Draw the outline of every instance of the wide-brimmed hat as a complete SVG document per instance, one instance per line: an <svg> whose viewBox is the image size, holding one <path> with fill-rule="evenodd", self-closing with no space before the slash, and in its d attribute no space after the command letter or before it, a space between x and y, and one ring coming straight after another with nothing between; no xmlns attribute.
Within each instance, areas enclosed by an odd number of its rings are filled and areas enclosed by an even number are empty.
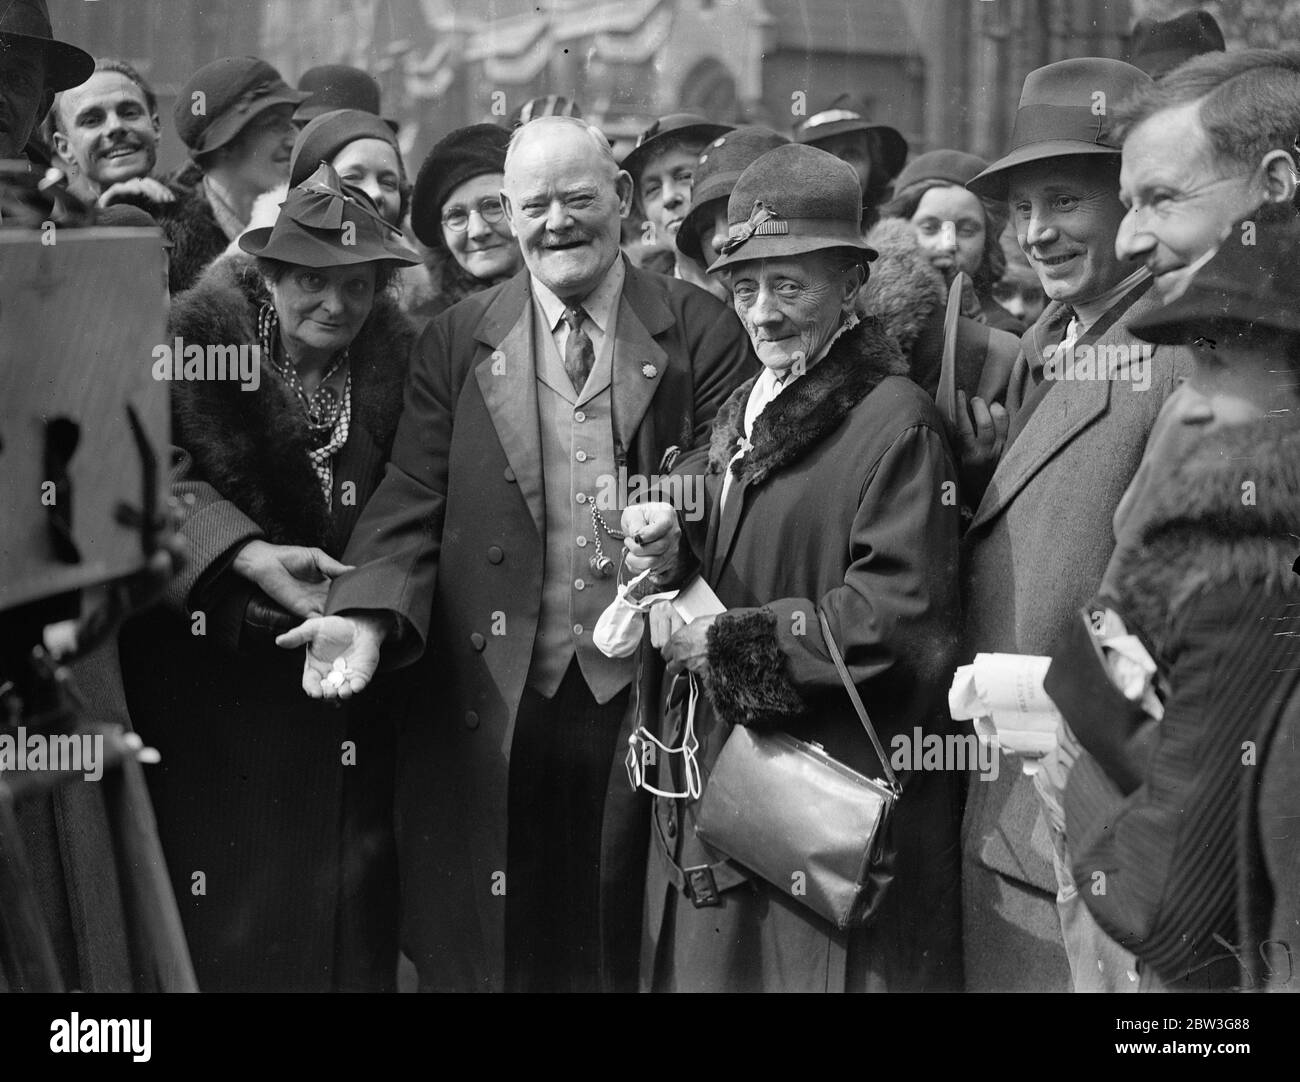
<svg viewBox="0 0 1300 1082"><path fill-rule="evenodd" d="M407 264L420 263L418 255L403 244L400 231L384 220L367 194L360 189L343 183L334 168L322 163L307 181L290 189L274 226L247 230L238 240L239 248L252 255L296 265L318 268L386 260Z"/></svg>
<svg viewBox="0 0 1300 1082"><path fill-rule="evenodd" d="M1085 155L1120 155L1121 145L1111 132L1114 107L1124 98L1153 83L1149 75L1132 65L1106 58L1081 58L1064 60L1035 69L1026 76L1012 133L1010 151L967 184L968 188L981 197L1005 199L1010 171L1024 164L1057 157Z"/></svg>
<svg viewBox="0 0 1300 1082"><path fill-rule="evenodd" d="M0 38L41 45L45 55L45 90L50 91L62 91L86 82L94 73L94 58L84 50L65 42L54 39L46 0L0 0Z"/></svg>
<svg viewBox="0 0 1300 1082"><path fill-rule="evenodd" d="M894 184L894 198L898 199L906 195L908 189L915 185L931 181L940 181L963 187L988 167L988 162L979 156L954 149L937 149L921 155L909 162L898 175Z"/></svg>
<svg viewBox="0 0 1300 1082"><path fill-rule="evenodd" d="M872 122L868 117L866 108L848 92L840 95L824 109L815 112L797 125L796 140L800 143L813 145L838 135L854 132L876 132L879 139L882 155L880 164L891 179L903 168L909 151L908 143L902 134L892 127Z"/></svg>
<svg viewBox="0 0 1300 1082"><path fill-rule="evenodd" d="M381 111L381 91L378 82L366 71L349 65L329 64L311 68L302 74L297 89L309 95L294 112L293 123L303 127L323 113L339 110L355 110L378 116ZM383 122L395 132L399 126L395 121L385 118Z"/></svg>
<svg viewBox="0 0 1300 1082"><path fill-rule="evenodd" d="M733 130L733 125L715 123L698 114L678 113L660 117L639 135L633 149L621 162L621 168L628 171L636 181L648 161L670 138L706 144L720 135Z"/></svg>
<svg viewBox="0 0 1300 1082"><path fill-rule="evenodd" d="M856 172L851 166L827 152L811 146L792 143L772 148L749 165L737 180L728 201L729 236L718 259L708 268L710 273L743 261L787 256L833 248L857 249L866 262L878 255L861 237L861 193Z"/></svg>
<svg viewBox="0 0 1300 1082"><path fill-rule="evenodd" d="M180 90L173 111L173 117L179 136L193 154L204 154L231 142L254 118L269 108L280 105L299 105L308 95L289 86L268 62L254 57L224 57L205 65L195 72Z"/></svg>
<svg viewBox="0 0 1300 1082"><path fill-rule="evenodd" d="M420 241L431 248L444 248L441 219L443 205L454 190L467 181L486 174L504 173L506 149L510 140L510 132L493 124L483 123L464 127L451 132L432 148L420 168L412 194L410 222L413 232Z"/></svg>
<svg viewBox="0 0 1300 1082"><path fill-rule="evenodd" d="M704 258L697 234L703 221L714 219L717 201L727 199L743 171L767 151L789 143L789 139L773 130L762 126L744 126L720 135L706 146L699 157L692 188L691 209L681 223L675 239L677 249L696 260Z"/></svg>
<svg viewBox="0 0 1300 1082"><path fill-rule="evenodd" d="M1129 327L1138 338L1157 344L1181 344L1205 338L1211 341L1229 331L1270 331L1300 335L1300 277L1294 270L1300 263L1300 227L1294 222L1275 223L1259 222L1251 245L1242 242L1242 231L1236 228L1215 255L1197 271L1182 296L1130 322Z"/></svg>
<svg viewBox="0 0 1300 1082"><path fill-rule="evenodd" d="M291 156L289 182L291 187L301 183L309 177L322 162L330 162L348 144L361 139L376 139L387 143L400 153L394 132L384 120L375 114L354 109L338 109L317 115L298 134Z"/></svg>
<svg viewBox="0 0 1300 1082"><path fill-rule="evenodd" d="M1129 62L1156 79L1195 56L1217 51L1225 51L1226 43L1220 26L1211 14L1201 9L1183 13L1169 20L1139 19L1133 27Z"/></svg>

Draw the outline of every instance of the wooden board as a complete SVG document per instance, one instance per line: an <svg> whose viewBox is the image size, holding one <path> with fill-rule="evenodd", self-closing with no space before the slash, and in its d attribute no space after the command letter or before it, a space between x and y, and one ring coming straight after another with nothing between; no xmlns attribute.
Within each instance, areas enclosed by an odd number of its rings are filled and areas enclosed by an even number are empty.
<svg viewBox="0 0 1300 1082"><path fill-rule="evenodd" d="M114 511L120 501L138 510L142 503L141 459L127 417L127 403L134 406L157 458L157 508L165 508L170 439L169 384L152 379L152 350L166 340L165 256L157 233L147 229L59 229L47 245L38 231L0 229L0 610L119 577L143 566L138 530L118 522ZM68 464L72 536L81 559L73 564L59 559L49 538L45 465L46 421L66 416L80 428L79 443Z"/></svg>

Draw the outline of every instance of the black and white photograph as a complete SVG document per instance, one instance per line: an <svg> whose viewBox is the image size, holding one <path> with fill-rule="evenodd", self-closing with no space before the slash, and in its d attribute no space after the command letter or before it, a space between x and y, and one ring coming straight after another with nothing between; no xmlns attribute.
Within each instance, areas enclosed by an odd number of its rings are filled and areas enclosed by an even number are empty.
<svg viewBox="0 0 1300 1082"><path fill-rule="evenodd" d="M998 1030L1028 1058L1239 1060L1286 1047L1266 994L1300 990L1300 0L281 0L0 0L0 989L23 1036L14 1066L169 1062L178 1043L282 1010L422 1023L416 992L521 994L557 1027L565 992L656 1018L663 993L886 993L877 1038L922 1009Z"/></svg>

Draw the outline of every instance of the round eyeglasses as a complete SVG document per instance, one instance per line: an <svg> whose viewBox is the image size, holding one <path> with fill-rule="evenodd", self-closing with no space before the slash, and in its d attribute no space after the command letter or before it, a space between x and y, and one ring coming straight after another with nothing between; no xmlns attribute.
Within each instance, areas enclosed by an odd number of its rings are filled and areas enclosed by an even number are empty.
<svg viewBox="0 0 1300 1082"><path fill-rule="evenodd" d="M456 207L443 214L441 221L446 227L454 232L464 231L468 225L470 213L476 211L486 223L495 224L503 220L505 216L505 210L500 198L489 198L481 201L477 206L467 210L462 207Z"/></svg>

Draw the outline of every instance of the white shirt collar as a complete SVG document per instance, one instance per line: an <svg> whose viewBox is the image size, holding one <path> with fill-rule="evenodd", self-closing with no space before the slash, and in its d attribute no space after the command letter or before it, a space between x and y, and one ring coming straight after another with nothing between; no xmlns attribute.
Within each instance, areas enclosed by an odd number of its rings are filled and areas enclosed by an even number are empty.
<svg viewBox="0 0 1300 1082"><path fill-rule="evenodd" d="M1096 298L1083 302L1071 304L1081 328L1081 332L1086 330L1111 308L1126 293L1151 275L1146 267L1142 266L1102 295Z"/></svg>
<svg viewBox="0 0 1300 1082"><path fill-rule="evenodd" d="M609 327L622 291L625 278L625 270L623 257L620 252L599 284L582 301L574 302L581 305L602 336ZM548 329L554 332L561 322L567 305L534 276L530 274L531 286L535 300L541 309Z"/></svg>

